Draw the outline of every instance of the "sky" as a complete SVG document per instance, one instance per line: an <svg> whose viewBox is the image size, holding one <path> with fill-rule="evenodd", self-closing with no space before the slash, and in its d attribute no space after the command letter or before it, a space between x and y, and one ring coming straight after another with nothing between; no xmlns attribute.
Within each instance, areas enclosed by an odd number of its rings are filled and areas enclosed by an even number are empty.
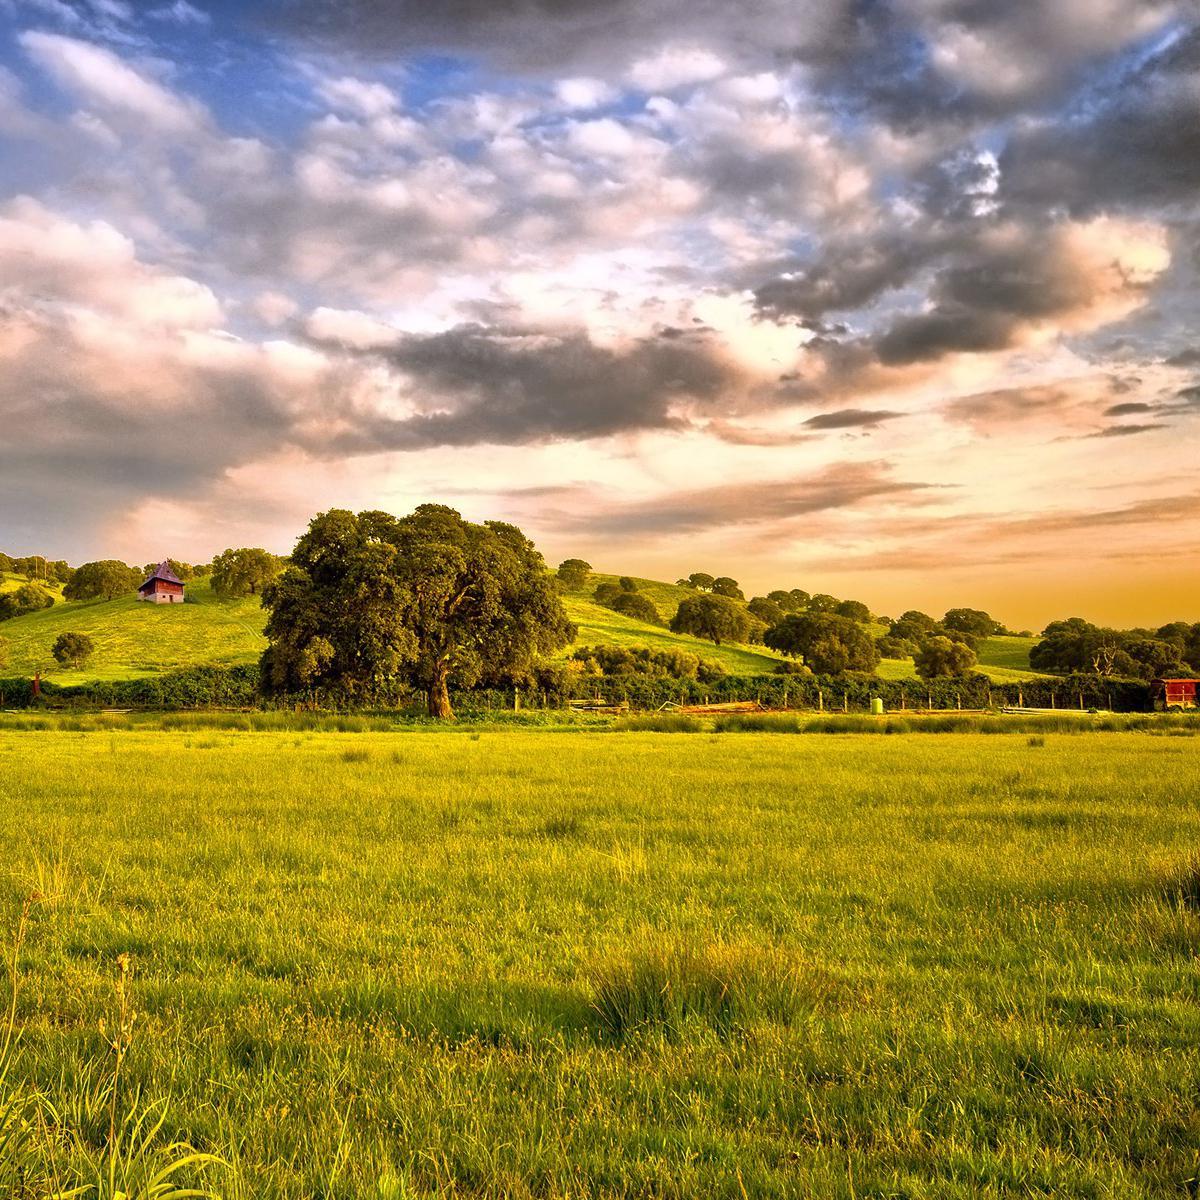
<svg viewBox="0 0 1200 1200"><path fill-rule="evenodd" d="M661 579L701 571L738 577L748 592L797 587L865 600L878 613L972 605L1023 628L1075 613L1116 625L1200 617L1200 0L446 0L436 5L409 0L0 0L0 549L53 557L204 560L228 546L261 545L285 553L313 513L333 506L403 513L426 501L520 524L552 562L577 555L604 569Z"/></svg>

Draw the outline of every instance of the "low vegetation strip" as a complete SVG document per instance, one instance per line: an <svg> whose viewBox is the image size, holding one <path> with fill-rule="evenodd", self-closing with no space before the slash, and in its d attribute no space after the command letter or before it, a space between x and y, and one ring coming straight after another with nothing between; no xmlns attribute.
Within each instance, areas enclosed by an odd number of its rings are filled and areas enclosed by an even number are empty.
<svg viewBox="0 0 1200 1200"><path fill-rule="evenodd" d="M0 1110L57 1113L55 1126L25 1126L17 1195L46 1195L51 1162L59 1190L96 1178L110 1126L102 1082L113 1074L114 986L124 960L133 1019L121 1065L117 1127L130 1111L152 1113L146 1163L182 1144L219 1159L181 1165L171 1182L259 1200L377 1197L779 1196L1146 1197L1186 1195L1200 1145L1200 1016L1194 998L1200 926L1190 861L1200 837L1200 813L1192 801L1200 741L1128 736L795 738L525 733L260 733L185 726L173 732L0 734L0 906L11 931L28 903L11 1053Z"/></svg>

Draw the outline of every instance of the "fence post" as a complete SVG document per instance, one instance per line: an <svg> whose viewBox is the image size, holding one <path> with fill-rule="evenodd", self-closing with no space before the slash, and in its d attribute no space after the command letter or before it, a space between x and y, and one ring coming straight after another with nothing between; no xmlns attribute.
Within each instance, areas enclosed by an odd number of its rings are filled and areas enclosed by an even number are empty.
<svg viewBox="0 0 1200 1200"><path fill-rule="evenodd" d="M843 709L844 713L848 713L848 696L846 691L843 691Z"/></svg>
<svg viewBox="0 0 1200 1200"><path fill-rule="evenodd" d="M783 709L788 710L788 690L785 685L783 692ZM0 694L0 705L2 705L2 694Z"/></svg>
<svg viewBox="0 0 1200 1200"><path fill-rule="evenodd" d="M1055 692L1051 689L1050 698L1050 705L1051 709L1056 709L1056 696Z"/></svg>
<svg viewBox="0 0 1200 1200"><path fill-rule="evenodd" d="M818 701L819 711L823 713L824 712L823 691L821 688L818 688Z"/></svg>
<svg viewBox="0 0 1200 1200"><path fill-rule="evenodd" d="M1023 690L1019 685L1018 690L1018 706L1022 708L1026 706L1025 705L1023 695Z"/></svg>
<svg viewBox="0 0 1200 1200"><path fill-rule="evenodd" d="M519 687L514 687L514 712L519 711L520 709L520 691Z"/></svg>
<svg viewBox="0 0 1200 1200"><path fill-rule="evenodd" d="M932 696L931 691L927 691L927 707L929 711L932 711Z"/></svg>

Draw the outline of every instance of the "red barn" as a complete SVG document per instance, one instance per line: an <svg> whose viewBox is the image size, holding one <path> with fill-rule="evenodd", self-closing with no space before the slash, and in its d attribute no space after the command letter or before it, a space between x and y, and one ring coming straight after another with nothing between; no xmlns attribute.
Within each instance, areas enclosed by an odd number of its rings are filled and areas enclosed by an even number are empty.
<svg viewBox="0 0 1200 1200"><path fill-rule="evenodd" d="M163 561L138 589L140 600L158 603L182 603L184 599L184 584L171 569L168 562Z"/></svg>
<svg viewBox="0 0 1200 1200"><path fill-rule="evenodd" d="M1151 685L1156 707L1167 708L1197 708L1197 692L1200 681L1193 679L1155 679Z"/></svg>

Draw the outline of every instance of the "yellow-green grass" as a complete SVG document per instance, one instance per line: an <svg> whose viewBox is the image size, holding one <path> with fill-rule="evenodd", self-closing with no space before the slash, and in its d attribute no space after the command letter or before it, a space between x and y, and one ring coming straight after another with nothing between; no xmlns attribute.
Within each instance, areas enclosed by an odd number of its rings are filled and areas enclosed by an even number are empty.
<svg viewBox="0 0 1200 1200"><path fill-rule="evenodd" d="M17 590L31 581L25 576L0 571L0 594ZM47 590L57 597L61 597L62 585L56 581L34 579L32 582Z"/></svg>
<svg viewBox="0 0 1200 1200"><path fill-rule="evenodd" d="M136 677L195 665L229 665L256 661L266 643L262 636L263 616L257 596L226 601L215 596L207 579L186 584L186 604L162 605L139 601L134 593L110 601L60 602L48 609L0 623L0 635L8 640L9 674L32 674L35 670L61 684ZM95 642L95 652L88 664L80 669L61 668L50 653L57 636L66 631L84 633Z"/></svg>
<svg viewBox="0 0 1200 1200"><path fill-rule="evenodd" d="M181 1137L237 1164L208 1181L226 1194L265 1200L424 1197L974 1197L1141 1198L1187 1195L1200 1152L1200 1017L1196 978L1200 917L1172 898L1171 884L1200 840L1200 809L1193 803L1200 739L1126 735L816 737L554 733L437 734L0 733L0 904L11 927L23 896L38 893L19 966L18 1047L4 1087L40 1087L61 1120L29 1143L23 1184L36 1196L50 1141L61 1147L59 1188L73 1182L65 1159L102 1158L107 1116L82 1100L112 1068L117 956L132 955L133 1033L118 1104L166 1102L164 1140Z"/></svg>

